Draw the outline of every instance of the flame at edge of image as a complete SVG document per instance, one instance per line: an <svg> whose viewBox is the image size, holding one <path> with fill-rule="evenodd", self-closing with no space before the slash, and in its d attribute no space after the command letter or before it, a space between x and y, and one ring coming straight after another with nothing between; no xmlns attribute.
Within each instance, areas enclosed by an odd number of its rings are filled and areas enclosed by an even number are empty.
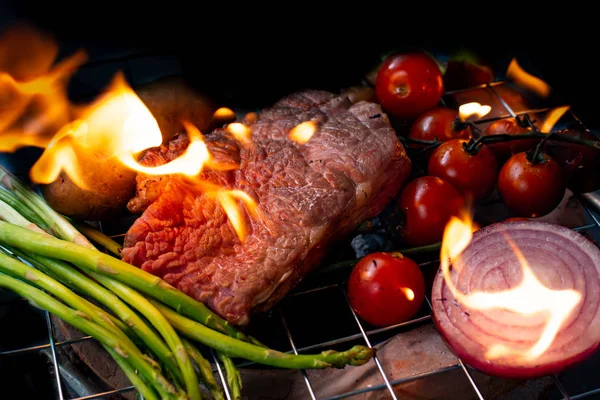
<svg viewBox="0 0 600 400"><path fill-rule="evenodd" d="M546 98L550 96L551 90L550 86L543 80L527 72L520 66L515 58L513 58L508 67L506 73L506 77L517 85L531 91L541 97Z"/></svg>

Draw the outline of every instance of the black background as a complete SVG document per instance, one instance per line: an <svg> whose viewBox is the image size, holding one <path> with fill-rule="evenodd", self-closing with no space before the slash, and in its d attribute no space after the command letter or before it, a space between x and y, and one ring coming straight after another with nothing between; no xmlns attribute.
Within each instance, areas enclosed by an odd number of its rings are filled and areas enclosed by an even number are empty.
<svg viewBox="0 0 600 400"><path fill-rule="evenodd" d="M0 2L2 21L28 20L57 36L61 42L74 43L82 47L97 45L105 47L135 47L151 51L166 51L177 55L190 82L218 98L225 93L253 106L266 105L290 91L306 87L335 89L357 83L357 78L374 65L380 53L393 49L423 48L435 52L450 52L459 48L470 48L491 61L515 56L529 62L573 108L577 115L592 128L600 126L597 96L600 89L596 60L600 36L593 27L599 22L586 20L593 11L568 4L529 10L509 3L485 3L476 8L460 3L440 5L428 3L420 10L417 4L402 4L392 7L386 2L342 3L338 5L325 2L314 4L309 2L239 5L233 2L146 2L138 4L121 1L14 1Z"/></svg>

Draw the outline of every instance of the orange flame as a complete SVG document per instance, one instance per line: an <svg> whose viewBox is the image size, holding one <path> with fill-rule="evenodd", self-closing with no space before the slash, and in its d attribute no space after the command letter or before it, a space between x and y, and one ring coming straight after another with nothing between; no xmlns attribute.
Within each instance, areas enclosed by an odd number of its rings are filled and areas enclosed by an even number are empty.
<svg viewBox="0 0 600 400"><path fill-rule="evenodd" d="M30 176L33 182L47 184L54 182L63 171L81 188L88 189L98 182L86 182L81 165L83 160L93 160L98 164L108 162L117 162L132 170L149 175L179 174L195 181L205 189L206 193L221 205L242 243L246 240L247 229L239 204L245 205L251 216L256 216L257 205L251 197L241 190L229 190L201 181L198 176L206 167L216 170L230 170L239 166L231 164L218 162L211 155L201 132L189 122L182 121L189 139L189 146L180 156L168 163L154 167L144 166L138 162L140 153L144 150L162 145L162 135L156 120L149 110L128 84L121 73L117 74L107 91L89 106L77 107L69 103L66 93L67 79L85 60L85 53L79 52L53 67L51 66L58 49L43 50L50 46L44 37L26 30L25 33L18 31L0 39L0 151L13 151L23 146L35 146L45 148L44 152L31 169ZM250 143L250 128L238 123L229 125L238 140ZM12 54L7 48L27 47L27 43L35 50L34 54ZM221 108L215 114L215 118L230 118L236 116L231 109ZM30 67L43 64L45 68Z"/></svg>
<svg viewBox="0 0 600 400"><path fill-rule="evenodd" d="M66 92L67 80L87 58L84 52L79 51L52 67L58 52L58 47L54 41L25 26L16 26L5 32L0 38L0 151L14 151L25 146L46 147L50 142L56 130L68 122L72 111Z"/></svg>
<svg viewBox="0 0 600 400"><path fill-rule="evenodd" d="M482 118L486 115L491 111L491 106L487 105L482 105L477 102L471 102L461 105L459 108L459 117L462 121L466 121L469 118L474 116L478 119Z"/></svg>
<svg viewBox="0 0 600 400"><path fill-rule="evenodd" d="M519 286L500 292L490 293L477 291L466 294L459 291L456 287L450 275L450 266L459 273L461 268L459 257L462 252L470 242L475 228L470 217L457 218L453 216L446 227L443 238L440 257L441 263L440 267L446 283L458 302L466 308L477 310L504 309L523 315L532 315L538 313L546 313L548 317L545 327L537 342L530 348L525 351L513 349L503 345L496 345L489 348L485 356L489 359L512 356L530 360L535 359L544 353L552 343L562 324L581 299L581 294L574 290L552 290L543 285L532 272L531 268L518 247L507 237L509 243L521 265L523 273L523 279Z"/></svg>
<svg viewBox="0 0 600 400"><path fill-rule="evenodd" d="M405 287L400 288L401 292L402 291L409 301L413 301L415 297L414 291L412 289Z"/></svg>
<svg viewBox="0 0 600 400"><path fill-rule="evenodd" d="M297 143L301 144L305 144L311 139L317 128L317 125L315 121L310 120L301 123L292 128L289 134L289 139Z"/></svg>
<svg viewBox="0 0 600 400"><path fill-rule="evenodd" d="M221 107L214 112L213 117L219 119L224 119L226 120L233 119L237 116L236 115L234 111L226 107Z"/></svg>
<svg viewBox="0 0 600 400"><path fill-rule="evenodd" d="M551 92L550 86L545 82L539 78L530 74L521 68L514 57L508 67L506 74L507 78L515 82L519 86L523 87L535 93L540 97L545 98L549 96Z"/></svg>
<svg viewBox="0 0 600 400"><path fill-rule="evenodd" d="M228 124L226 130L238 141L243 144L249 144L251 141L251 130L245 125L239 122L233 122L235 123Z"/></svg>
<svg viewBox="0 0 600 400"><path fill-rule="evenodd" d="M570 108L570 106L562 106L553 109L549 111L541 127L541 131L549 133L555 125L560 119Z"/></svg>

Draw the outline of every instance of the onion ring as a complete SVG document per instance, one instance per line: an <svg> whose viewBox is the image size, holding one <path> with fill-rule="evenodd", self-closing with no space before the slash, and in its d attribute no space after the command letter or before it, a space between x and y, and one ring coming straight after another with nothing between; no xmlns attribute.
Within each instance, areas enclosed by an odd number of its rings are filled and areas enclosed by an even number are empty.
<svg viewBox="0 0 600 400"><path fill-rule="evenodd" d="M433 283L432 294L433 319L442 336L459 357L467 364L489 375L511 378L531 378L556 373L591 356L600 345L600 249L591 241L581 234L562 226L538 221L499 222L474 232L471 242L453 263L450 275L452 282L459 292L467 296L476 292L493 293L510 290L520 285L523 280L524 270L512 246L516 244L538 281L550 290L562 290L571 289L577 291L581 296L560 326L554 338L542 354L533 358L518 356L515 352L500 356L490 357L488 351L494 346L502 345L522 354L533 347L539 339L549 319L548 311L526 314L496 307L487 309L468 307L458 302L440 269Z"/></svg>

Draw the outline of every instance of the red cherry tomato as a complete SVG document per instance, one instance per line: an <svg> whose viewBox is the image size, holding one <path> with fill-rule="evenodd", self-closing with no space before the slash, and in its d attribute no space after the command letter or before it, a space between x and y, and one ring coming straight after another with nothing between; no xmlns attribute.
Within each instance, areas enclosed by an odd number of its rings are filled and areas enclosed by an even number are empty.
<svg viewBox="0 0 600 400"><path fill-rule="evenodd" d="M458 116L458 111L456 110L444 107L435 107L420 115L415 121L410 128L409 137L415 139L432 141L436 139L440 141L445 141L456 138L470 139L471 135L471 130L467 125L465 129L455 129L455 121Z"/></svg>
<svg viewBox="0 0 600 400"><path fill-rule="evenodd" d="M526 139L520 140L486 144L495 155L499 164L502 164L514 154L521 152L527 151L535 147L539 140L537 139ZM514 118L508 118L506 119L498 120L488 126L483 134L488 135L497 135L501 134L518 135L531 132L529 128L521 126Z"/></svg>
<svg viewBox="0 0 600 400"><path fill-rule="evenodd" d="M424 298L425 290L425 284L423 275L417 264L412 260L403 256L399 253L384 253L380 252L370 254L362 258L353 268L348 285L348 293L351 306L360 317L372 325L381 326L387 326L403 322L414 316L419 309Z"/></svg>
<svg viewBox="0 0 600 400"><path fill-rule="evenodd" d="M550 156L560 164L567 171L568 180L567 187L577 193L586 193L595 191L600 189L600 150L587 146L567 142L557 141L550 139L547 143L546 149ZM570 136L576 136L580 135L584 139L594 141L599 140L594 134L586 130L579 130L569 129L558 132Z"/></svg>
<svg viewBox="0 0 600 400"><path fill-rule="evenodd" d="M408 53L391 55L379 67L375 84L377 98L384 109L391 114L401 119L413 119L438 104L443 93L443 83L442 74L438 65L434 59L425 53Z"/></svg>
<svg viewBox="0 0 600 400"><path fill-rule="evenodd" d="M437 177L425 176L414 179L406 185L399 198L398 205L404 214L404 222L399 228L399 233L405 243L412 246L419 246L431 244L441 241L445 227L451 216L458 216L465 205L463 200L456 189L449 183Z"/></svg>
<svg viewBox="0 0 600 400"><path fill-rule="evenodd" d="M463 196L477 200L482 200L489 196L493 191L495 187L498 174L498 165L494 155L484 144L475 155L470 155L462 146L468 142L466 140L458 139L452 139L452 140L442 143L433 153L428 163L428 174L439 177L443 179L455 187Z"/></svg>
<svg viewBox="0 0 600 400"><path fill-rule="evenodd" d="M533 164L527 159L527 153L523 152L511 157L501 169L498 179L498 191L507 208L516 216L523 217L538 217L548 214L559 204L565 194L566 184L563 171L559 164L546 154L540 154L541 162Z"/></svg>

